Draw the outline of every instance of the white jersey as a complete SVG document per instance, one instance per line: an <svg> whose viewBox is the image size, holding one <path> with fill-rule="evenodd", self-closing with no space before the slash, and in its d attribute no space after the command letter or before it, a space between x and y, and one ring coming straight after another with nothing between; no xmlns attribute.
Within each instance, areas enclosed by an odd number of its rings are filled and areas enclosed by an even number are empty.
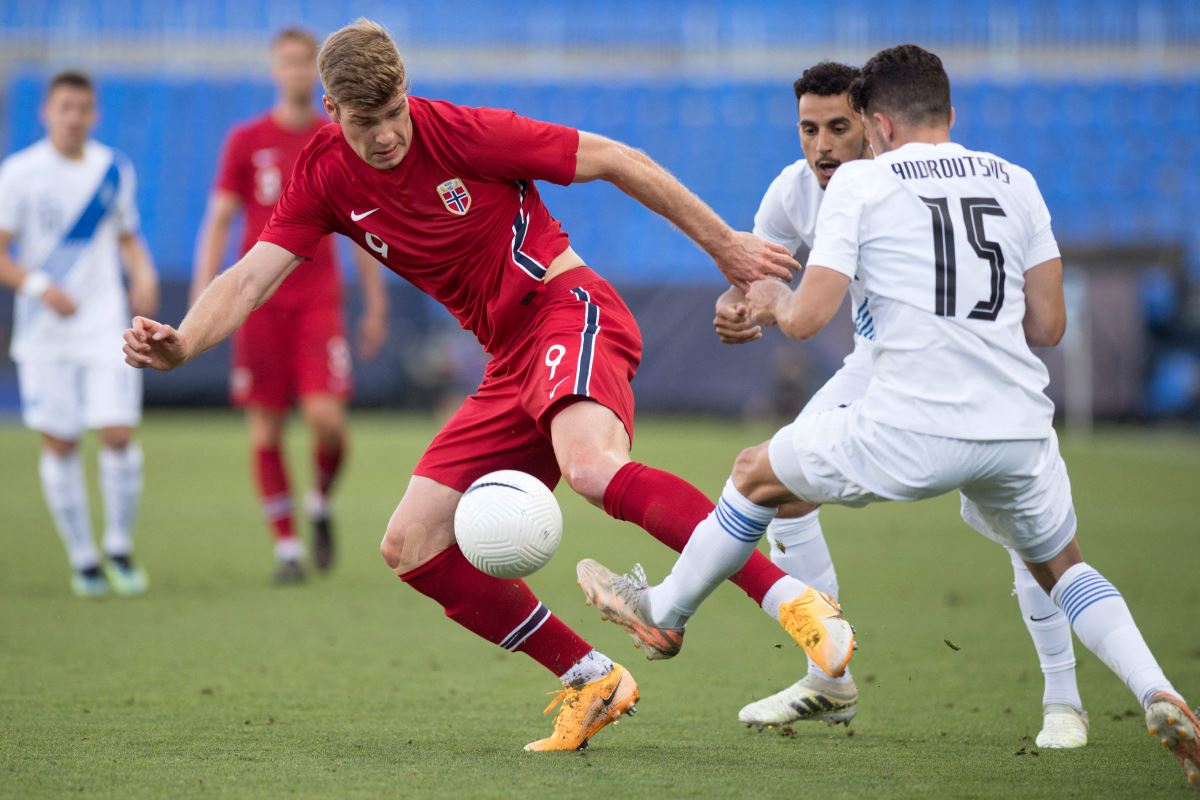
<svg viewBox="0 0 1200 800"><path fill-rule="evenodd" d="M825 192L806 159L801 159L784 168L769 186L755 215L753 234L763 239L785 246L792 253L796 253L802 244L811 249L814 243L818 214ZM855 348L867 346L875 339L874 322L861 280L852 280L850 287L851 309L855 333Z"/></svg>
<svg viewBox="0 0 1200 800"><path fill-rule="evenodd" d="M11 352L14 361L55 360L86 364L121 363L122 334L129 318L118 253L118 235L138 230L134 171L128 160L103 144L87 142L82 160L66 159L45 139L0 162L0 229L13 235L17 246L16 260L24 269L44 271L77 305L76 313L63 319L37 299L17 294Z"/></svg>
<svg viewBox="0 0 1200 800"><path fill-rule="evenodd" d="M1049 380L1046 368L1028 347L1023 328L1025 271L1060 255L1046 205L1030 172L992 154L970 151L957 144L911 143L874 159L849 162L837 169L825 193L809 263L838 271L863 284L875 320L874 377L861 404L861 415L895 428L944 437L974 440L1038 439L1050 436L1053 406L1043 391Z"/></svg>

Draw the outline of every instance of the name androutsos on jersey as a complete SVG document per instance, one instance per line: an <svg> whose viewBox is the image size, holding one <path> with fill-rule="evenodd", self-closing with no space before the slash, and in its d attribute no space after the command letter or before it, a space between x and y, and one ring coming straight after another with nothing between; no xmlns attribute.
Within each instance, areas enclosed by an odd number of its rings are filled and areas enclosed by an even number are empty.
<svg viewBox="0 0 1200 800"><path fill-rule="evenodd" d="M1002 161L979 156L955 156L932 159L923 159L900 161L891 164L892 171L901 179L925 179L934 178L941 179L975 177L991 178L1007 184L1011 181Z"/></svg>

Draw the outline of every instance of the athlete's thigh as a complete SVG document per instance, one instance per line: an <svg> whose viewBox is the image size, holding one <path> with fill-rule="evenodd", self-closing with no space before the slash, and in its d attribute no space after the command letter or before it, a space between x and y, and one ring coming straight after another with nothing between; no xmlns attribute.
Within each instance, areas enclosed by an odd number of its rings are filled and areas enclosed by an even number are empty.
<svg viewBox="0 0 1200 800"><path fill-rule="evenodd" d="M87 429L122 428L136 428L141 420L143 381L142 371L119 362L114 364L88 366L84 369L83 390L84 422Z"/></svg>
<svg viewBox="0 0 1200 800"><path fill-rule="evenodd" d="M65 361L39 359L18 362L18 379L23 423L29 428L61 440L72 441L79 439L85 427L83 396L83 366Z"/></svg>
<svg viewBox="0 0 1200 800"><path fill-rule="evenodd" d="M991 449L992 455L987 472L961 489L961 511L964 521L983 535L1012 549L1026 562L1043 563L1061 552L1075 536L1076 522L1068 473L1058 447L1057 437L1053 433L1045 440L978 443L978 447Z"/></svg>
<svg viewBox="0 0 1200 800"><path fill-rule="evenodd" d="M230 400L235 407L254 406L279 411L290 409L293 396L290 378L294 344L289 338L291 327L286 313L277 312L268 305L253 312L235 333L232 342L232 365L230 377Z"/></svg>
<svg viewBox="0 0 1200 800"><path fill-rule="evenodd" d="M635 403L631 384L640 363L642 345L640 331L632 314L614 289L590 270L569 271L550 283L538 309L537 324L520 356L524 364L520 402L526 413L537 422L539 430L549 437L551 421L561 409L582 399L593 401L611 411L624 429L626 450L632 441Z"/></svg>
<svg viewBox="0 0 1200 800"><path fill-rule="evenodd" d="M293 372L291 381L297 395L301 397L312 394L330 394L347 400L352 392L352 363L351 352L346 338L340 306L313 302L293 315L292 332L291 368Z"/></svg>
<svg viewBox="0 0 1200 800"><path fill-rule="evenodd" d="M495 470L514 469L529 473L553 488L561 477L550 440L539 431L535 421L520 406L520 380L506 361L494 360L488 365L483 382L475 393L468 397L435 437L418 462L413 474L432 480L461 492L466 490L475 479Z"/></svg>
<svg viewBox="0 0 1200 800"><path fill-rule="evenodd" d="M801 411L801 415L814 413L841 406L847 406L858 401L864 396L874 373L872 353L869 345L858 344L855 348L845 359L842 365L809 400Z"/></svg>

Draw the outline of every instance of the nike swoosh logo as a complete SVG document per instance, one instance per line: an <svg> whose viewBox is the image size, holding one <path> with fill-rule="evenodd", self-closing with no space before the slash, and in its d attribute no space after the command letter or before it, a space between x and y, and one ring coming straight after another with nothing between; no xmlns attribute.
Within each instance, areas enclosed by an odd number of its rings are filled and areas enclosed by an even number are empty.
<svg viewBox="0 0 1200 800"><path fill-rule="evenodd" d="M559 380L551 390L549 394L549 398L553 399L558 388L564 381L568 380L572 376L568 376Z"/></svg>
<svg viewBox="0 0 1200 800"><path fill-rule="evenodd" d="M357 222L363 219L379 210L379 208L377 207L368 211L360 213L357 213L352 210L350 213L350 217L353 222Z"/></svg>
<svg viewBox="0 0 1200 800"><path fill-rule="evenodd" d="M620 686L621 681L619 679L617 683L613 688L609 695L606 698L602 698L602 702L605 707L610 706Z"/></svg>
<svg viewBox="0 0 1200 800"><path fill-rule="evenodd" d="M1057 611L1043 617L1033 617L1032 614L1029 618L1031 622L1039 622L1047 620L1057 615L1059 613Z"/></svg>

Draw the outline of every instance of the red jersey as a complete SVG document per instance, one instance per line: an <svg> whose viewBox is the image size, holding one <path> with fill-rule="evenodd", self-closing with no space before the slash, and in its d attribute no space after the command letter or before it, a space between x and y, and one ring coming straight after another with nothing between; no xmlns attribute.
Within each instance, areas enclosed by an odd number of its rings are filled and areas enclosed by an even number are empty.
<svg viewBox="0 0 1200 800"><path fill-rule="evenodd" d="M300 156L270 220L259 237L299 256L311 257L324 235L341 232L374 254L379 261L443 304L494 355L504 355L530 330L548 264L568 247L568 237L545 207L533 182L540 179L566 185L574 179L579 136L575 129L528 119L506 110L463 107L411 96L412 140L403 160L392 170L377 170L361 159L346 142L338 125L330 124L316 134ZM301 264L296 273L312 268Z"/></svg>
<svg viewBox="0 0 1200 800"><path fill-rule="evenodd" d="M240 252L244 253L252 247L270 218L283 186L305 146L326 123L319 120L303 130L292 130L281 127L269 113L234 128L225 142L216 181L216 188L236 195L241 201L245 212L244 227ZM312 261L304 271L297 271L282 284L267 305L271 308L292 307L309 302L340 304L341 297L339 276L331 237L324 237L312 251Z"/></svg>

